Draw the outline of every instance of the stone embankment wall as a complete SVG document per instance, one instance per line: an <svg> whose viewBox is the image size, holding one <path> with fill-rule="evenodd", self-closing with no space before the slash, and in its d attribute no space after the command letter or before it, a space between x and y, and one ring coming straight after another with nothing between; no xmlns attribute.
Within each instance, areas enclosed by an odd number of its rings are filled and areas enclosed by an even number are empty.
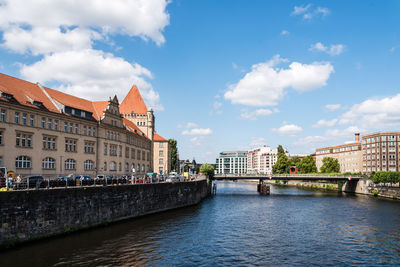
<svg viewBox="0 0 400 267"><path fill-rule="evenodd" d="M19 242L41 238L121 220L196 204L206 197L210 192L210 188L206 180L188 182L107 186L99 186L75 188L65 188L0 192L0 248Z"/></svg>
<svg viewBox="0 0 400 267"><path fill-rule="evenodd" d="M357 184L357 185L355 189L355 193L362 194L370 195L374 195L375 192L377 192L377 196L388 198L396 199L400 199L400 188L398 187L382 187L374 186L372 180L360 180Z"/></svg>

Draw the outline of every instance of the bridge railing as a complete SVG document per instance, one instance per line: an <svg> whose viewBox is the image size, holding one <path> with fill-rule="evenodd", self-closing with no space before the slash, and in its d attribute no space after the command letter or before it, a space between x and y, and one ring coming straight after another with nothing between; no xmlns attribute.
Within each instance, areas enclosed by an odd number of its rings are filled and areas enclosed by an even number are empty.
<svg viewBox="0 0 400 267"><path fill-rule="evenodd" d="M231 177L235 177L239 178L241 177L245 178L250 177L264 177L273 179L274 178L290 178L292 179L297 177L302 178L330 178L334 179L341 178L347 179L348 178L361 179L366 177L362 175L339 174L329 174L313 173L311 174L297 174L293 175L289 174L219 174L215 175L216 178Z"/></svg>

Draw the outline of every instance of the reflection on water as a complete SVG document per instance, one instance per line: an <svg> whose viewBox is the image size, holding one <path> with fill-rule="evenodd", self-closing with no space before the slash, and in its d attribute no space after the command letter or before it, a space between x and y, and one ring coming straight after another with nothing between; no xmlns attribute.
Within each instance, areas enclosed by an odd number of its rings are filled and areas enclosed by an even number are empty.
<svg viewBox="0 0 400 267"><path fill-rule="evenodd" d="M256 184L237 182L217 182L217 195L196 206L144 217L71 235L35 243L4 252L0 256L0 266L72 266L126 266L135 265L180 266L194 265L205 266L242 265L356 265L360 264L373 265L381 264L400 265L400 202L377 200L370 197L346 195L286 187L271 187L271 196L259 196L256 191Z"/></svg>

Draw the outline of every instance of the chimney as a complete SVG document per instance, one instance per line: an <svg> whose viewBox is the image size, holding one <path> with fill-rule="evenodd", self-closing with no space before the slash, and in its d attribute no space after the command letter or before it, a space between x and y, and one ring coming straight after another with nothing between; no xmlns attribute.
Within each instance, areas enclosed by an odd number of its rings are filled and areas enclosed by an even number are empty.
<svg viewBox="0 0 400 267"><path fill-rule="evenodd" d="M355 133L355 140L356 142L360 142L360 133Z"/></svg>

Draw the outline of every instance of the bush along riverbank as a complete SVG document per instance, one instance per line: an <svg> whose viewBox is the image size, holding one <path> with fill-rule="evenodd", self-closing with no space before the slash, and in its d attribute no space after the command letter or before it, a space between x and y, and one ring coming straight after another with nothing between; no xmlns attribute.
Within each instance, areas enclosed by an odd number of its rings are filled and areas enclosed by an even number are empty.
<svg viewBox="0 0 400 267"><path fill-rule="evenodd" d="M325 183L305 182L291 181L284 180L282 181L272 181L270 182L271 184L287 186L295 186L300 188L313 189L328 191L338 191L338 188L341 188L341 186L337 184Z"/></svg>

